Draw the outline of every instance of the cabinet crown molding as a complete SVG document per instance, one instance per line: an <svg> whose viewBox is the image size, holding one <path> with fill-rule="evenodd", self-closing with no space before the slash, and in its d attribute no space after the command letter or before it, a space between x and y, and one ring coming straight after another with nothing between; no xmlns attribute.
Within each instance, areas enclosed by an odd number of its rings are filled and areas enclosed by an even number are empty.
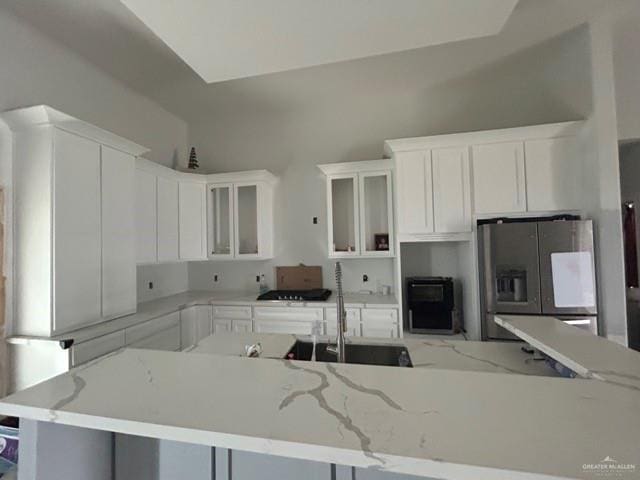
<svg viewBox="0 0 640 480"><path fill-rule="evenodd" d="M277 176L267 170L263 169L234 172L212 174L194 173L176 170L144 158L137 158L137 168L147 171L154 174L169 178L206 184L234 183L255 182L261 182L273 186L277 184L279 180Z"/></svg>
<svg viewBox="0 0 640 480"><path fill-rule="evenodd" d="M389 170L393 170L393 161L390 159L379 159L375 160L369 160L350 162L323 164L316 165L325 175L327 175L346 173L352 173L364 171Z"/></svg>
<svg viewBox="0 0 640 480"><path fill-rule="evenodd" d="M0 119L4 120L13 133L30 128L42 126L53 126L114 148L135 156L139 156L150 151L150 149L86 122L59 111L47 105L39 105L11 110L0 113Z"/></svg>
<svg viewBox="0 0 640 480"><path fill-rule="evenodd" d="M391 156L395 153L401 152L460 146L465 144L472 145L496 143L524 140L542 139L576 135L583 126L584 120L572 121L492 130L466 132L419 137L386 140L384 144L385 154Z"/></svg>

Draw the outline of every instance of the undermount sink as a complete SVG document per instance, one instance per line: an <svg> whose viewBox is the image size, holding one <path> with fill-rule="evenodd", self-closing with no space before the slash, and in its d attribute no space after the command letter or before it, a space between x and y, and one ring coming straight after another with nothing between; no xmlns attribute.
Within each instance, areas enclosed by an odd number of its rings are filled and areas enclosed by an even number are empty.
<svg viewBox="0 0 640 480"><path fill-rule="evenodd" d="M348 344L345 345L345 351L346 363L387 366L402 366L413 367L406 346L400 345L366 344ZM298 340L289 351L285 358L295 360L310 361L312 355L313 343L308 341L302 341ZM336 362L336 355L326 351L329 343L316 343L316 361L323 362ZM402 355L409 362L402 362L406 365L401 365L400 359L403 352L406 356Z"/></svg>

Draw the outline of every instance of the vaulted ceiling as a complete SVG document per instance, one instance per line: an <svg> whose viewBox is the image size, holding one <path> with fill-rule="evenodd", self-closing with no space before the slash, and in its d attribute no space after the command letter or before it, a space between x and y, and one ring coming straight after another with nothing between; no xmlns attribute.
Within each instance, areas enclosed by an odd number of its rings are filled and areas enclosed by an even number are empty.
<svg viewBox="0 0 640 480"><path fill-rule="evenodd" d="M314 4L332 6L321 19L319 25L328 25L338 14L338 5L350 4L344 14L360 29L367 27L367 18L357 19L357 7L374 5L375 28L356 42L352 50L328 48L326 43L316 50L296 51L292 44L283 56L288 64L274 64L279 55L264 56L271 61L258 65L261 71L274 71L318 63L330 63L208 84L172 49L181 50L176 45L171 47L119 0L1 0L0 14L15 15L116 78L187 121L230 110L268 111L294 109L323 102L338 95L375 95L388 89L396 91L441 83L495 63L508 56L573 28L604 9L627 3L631 0L520 0L511 13L512 1L476 0L442 0L439 4L490 5L496 15L492 20L475 13L482 28L471 33L462 29L447 33L447 28L433 28L424 10L417 10L416 18L408 19L407 10L399 9L396 17L382 23L383 14L390 15L389 5L437 5L430 0L346 0L308 1ZM260 23L260 35L254 35L257 21L243 23L235 11L235 29L221 41L213 63L206 61L198 67L200 74L211 79L218 76L255 75L259 71L247 68L256 57L237 58L247 45L240 37L249 36L272 49L283 43L279 32L266 33L267 23ZM192 48L206 21L193 22L193 15L174 11L170 19L178 31L191 38L186 47ZM133 3L177 6L220 3L202 0L153 2L144 0L124 0L133 8ZM350 30L342 25L334 41L347 42ZM281 3L287 0L256 0L252 5ZM215 42L215 29L209 28L205 37L208 42ZM247 4L248 0L228 0L225 5ZM403 25L410 25L405 34L395 39ZM320 35L317 30L308 32L307 41ZM463 10L447 13L468 19ZM422 21L427 26L424 33L419 27ZM494 34L477 39L468 36ZM307 33L298 25L298 33ZM356 56L365 58L344 60Z"/></svg>
<svg viewBox="0 0 640 480"><path fill-rule="evenodd" d="M512 12L517 0L404 0L400 1L378 0L197 0L187 1L121 0L128 8L208 83L216 82L302 68L497 34Z"/></svg>

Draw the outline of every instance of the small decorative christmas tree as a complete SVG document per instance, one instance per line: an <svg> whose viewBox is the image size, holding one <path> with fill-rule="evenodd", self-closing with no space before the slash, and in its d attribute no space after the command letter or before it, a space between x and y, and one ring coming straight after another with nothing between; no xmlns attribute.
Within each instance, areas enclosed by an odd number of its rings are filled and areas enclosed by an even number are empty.
<svg viewBox="0 0 640 480"><path fill-rule="evenodd" d="M198 164L196 152L195 147L192 147L190 152L188 166L189 169L195 170L199 168L199 164Z"/></svg>

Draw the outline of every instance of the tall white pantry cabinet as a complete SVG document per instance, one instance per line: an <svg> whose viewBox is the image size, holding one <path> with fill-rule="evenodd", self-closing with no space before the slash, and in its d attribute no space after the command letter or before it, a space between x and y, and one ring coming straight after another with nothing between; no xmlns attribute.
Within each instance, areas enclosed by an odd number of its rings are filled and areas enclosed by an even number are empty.
<svg viewBox="0 0 640 480"><path fill-rule="evenodd" d="M14 334L48 337L136 311L135 222L133 205L135 201L135 158L148 149L46 106L38 106L6 112L2 115L14 134L14 165L13 174L14 228L15 315Z"/></svg>

